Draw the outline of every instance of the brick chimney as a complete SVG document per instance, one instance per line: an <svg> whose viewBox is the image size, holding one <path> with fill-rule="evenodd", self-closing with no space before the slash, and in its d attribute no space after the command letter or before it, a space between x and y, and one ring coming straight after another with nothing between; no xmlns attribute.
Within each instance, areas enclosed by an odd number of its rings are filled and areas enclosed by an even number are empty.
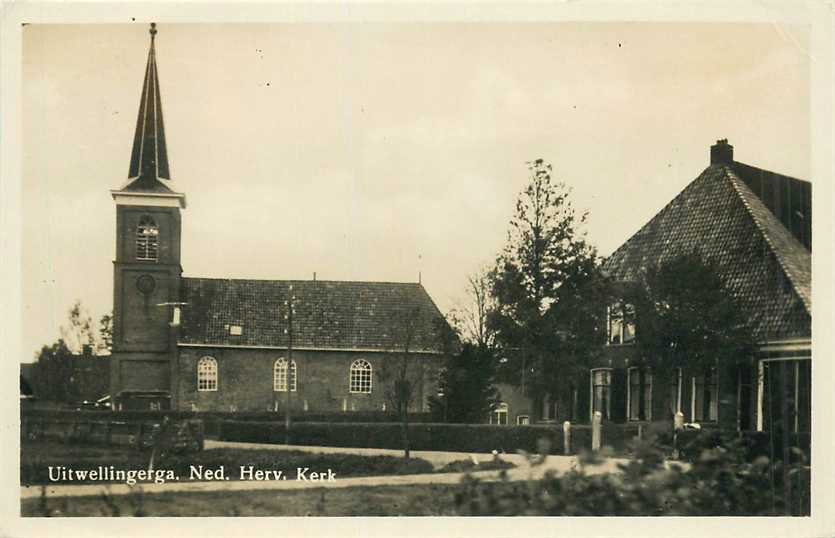
<svg viewBox="0 0 835 538"><path fill-rule="evenodd" d="M727 139L719 139L710 149L710 165L721 164L731 164L733 161L733 146L729 144Z"/></svg>

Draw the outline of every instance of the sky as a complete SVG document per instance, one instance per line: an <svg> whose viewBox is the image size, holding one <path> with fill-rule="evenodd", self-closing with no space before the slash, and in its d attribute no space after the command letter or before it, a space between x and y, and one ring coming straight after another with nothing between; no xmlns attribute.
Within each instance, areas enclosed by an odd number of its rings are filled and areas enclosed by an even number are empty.
<svg viewBox="0 0 835 538"><path fill-rule="evenodd" d="M185 276L232 278L303 279L343 280L414 282L419 279L444 313L465 299L466 277L491 263L503 247L516 198L528 180L526 162L542 157L553 165L555 177L571 187L574 207L589 214L587 237L605 257L631 236L709 164L709 146L720 138L728 138L739 161L805 179L810 177L809 39L805 27L767 24L709 23L311 23L303 24L161 24L155 41L173 189L187 194L188 206L183 212L182 264ZM23 361L31 361L39 347L54 342L73 302L79 299L96 319L112 309L115 207L109 191L125 184L149 41L148 26L138 24L26 25L23 34Z"/></svg>

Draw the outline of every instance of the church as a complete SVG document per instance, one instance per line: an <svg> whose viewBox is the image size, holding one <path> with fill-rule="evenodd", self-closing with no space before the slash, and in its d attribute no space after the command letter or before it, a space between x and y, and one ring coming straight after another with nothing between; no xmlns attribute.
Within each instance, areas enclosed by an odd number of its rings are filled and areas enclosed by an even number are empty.
<svg viewBox="0 0 835 538"><path fill-rule="evenodd" d="M437 393L437 381L446 349L442 336L449 333L444 317L420 283L365 282L336 281L219 279L184 276L181 261L182 213L186 208L186 195L174 189L169 168L155 50L156 27L152 23L150 44L130 162L128 180L120 189L111 191L116 207L116 254L114 264L113 350L109 382L115 409L168 409L190 411L283 411L288 406L296 412L320 413L394 410L394 387L406 379L411 387L408 408L412 412L428 411L428 398Z"/></svg>

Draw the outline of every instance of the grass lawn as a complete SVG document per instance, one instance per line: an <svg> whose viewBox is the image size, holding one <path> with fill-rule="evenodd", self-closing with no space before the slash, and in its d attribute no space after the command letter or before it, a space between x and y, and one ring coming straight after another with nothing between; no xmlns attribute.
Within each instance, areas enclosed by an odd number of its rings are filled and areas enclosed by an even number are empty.
<svg viewBox="0 0 835 538"><path fill-rule="evenodd" d="M282 470L289 480L295 479L297 468L308 468L312 471L326 471L330 468L338 478L350 477L432 473L434 467L424 459L412 458L407 461L399 457L389 456L366 456L347 454L318 454L299 451L260 449L235 449L221 448L186 454L172 454L156 461L155 468L165 470L171 469L182 480L189 480L191 466L217 467L223 465L231 480L239 479L239 466L252 466L257 470ZM130 470L147 469L151 452L127 448L73 445L56 442L25 442L21 449L21 483L25 485L52 484L61 483L49 481L49 467L61 466L84 470L113 465L115 469ZM74 485L85 481L72 481Z"/></svg>
<svg viewBox="0 0 835 538"><path fill-rule="evenodd" d="M21 502L21 512L23 516L154 516L445 516L454 515L454 496L459 487L452 485L412 485L280 491L201 492L179 492L125 496L28 499Z"/></svg>

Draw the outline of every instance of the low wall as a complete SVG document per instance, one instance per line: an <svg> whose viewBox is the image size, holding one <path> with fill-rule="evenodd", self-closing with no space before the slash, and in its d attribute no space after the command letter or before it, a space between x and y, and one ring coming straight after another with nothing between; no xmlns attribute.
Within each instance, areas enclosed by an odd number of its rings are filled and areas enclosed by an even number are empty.
<svg viewBox="0 0 835 538"><path fill-rule="evenodd" d="M22 441L38 441L42 440L108 446L118 446L145 449L161 443L174 450L202 450L205 436L202 420L149 420L145 419L133 420L107 419L103 417L95 419L89 416L68 416L58 417L45 415L39 416L22 416L20 433Z"/></svg>

